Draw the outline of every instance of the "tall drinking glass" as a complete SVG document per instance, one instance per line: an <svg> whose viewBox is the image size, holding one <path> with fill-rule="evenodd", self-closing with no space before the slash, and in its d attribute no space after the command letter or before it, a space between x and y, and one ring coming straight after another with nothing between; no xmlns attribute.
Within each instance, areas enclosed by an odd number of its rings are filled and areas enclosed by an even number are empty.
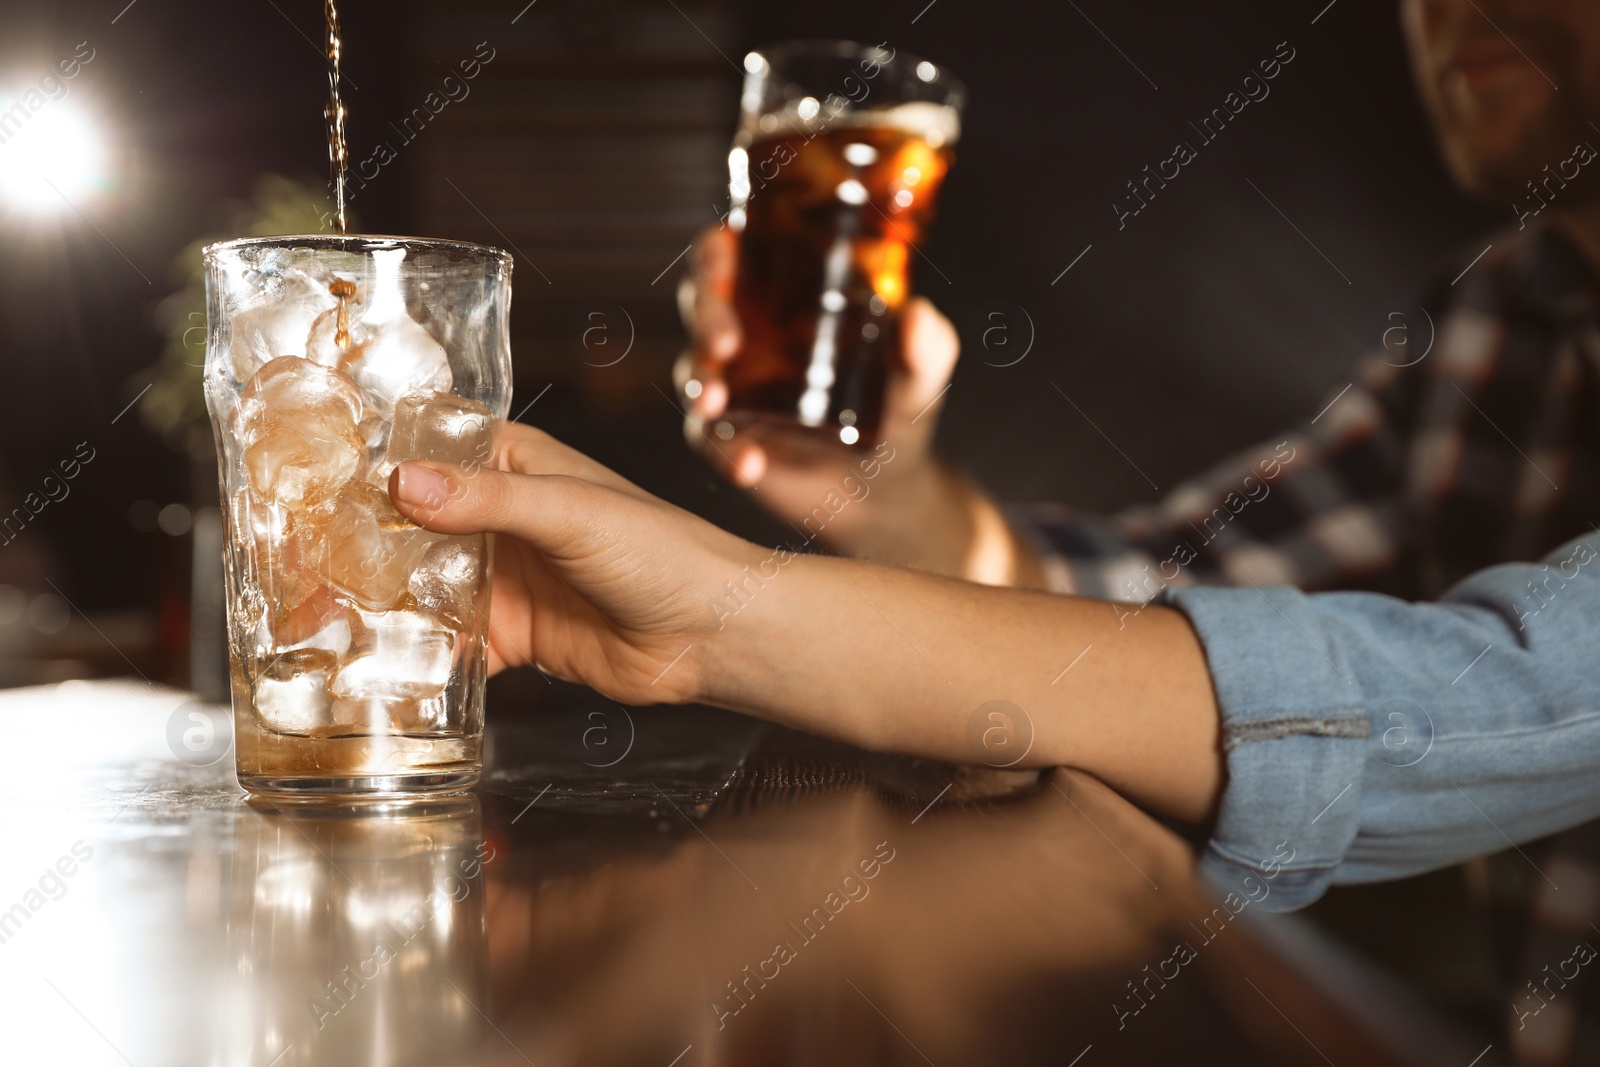
<svg viewBox="0 0 1600 1067"><path fill-rule="evenodd" d="M464 478L493 461L495 434L507 414L511 388L508 330L511 258L502 251L470 244L406 238L304 236L237 240L205 249L209 330L204 388L218 446L226 538L225 555L237 772L241 786L252 792L292 796L404 795L463 789L477 780L481 764L491 553L486 537L436 535L401 518L387 495L387 478L398 463L415 458L457 464Z"/></svg>
<svg viewBox="0 0 1600 1067"><path fill-rule="evenodd" d="M743 328L744 344L725 370L729 392L727 423L777 444L871 447L877 444L887 365L900 345L900 314L910 291L910 272L959 134L965 90L946 70L888 47L829 41L797 41L747 54L739 127L729 158L731 208L727 223L739 236L734 301Z"/></svg>

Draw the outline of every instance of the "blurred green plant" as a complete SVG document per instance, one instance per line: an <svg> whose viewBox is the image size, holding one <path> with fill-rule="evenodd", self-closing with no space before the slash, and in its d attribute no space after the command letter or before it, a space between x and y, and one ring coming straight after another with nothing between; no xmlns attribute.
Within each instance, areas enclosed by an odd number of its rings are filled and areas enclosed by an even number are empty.
<svg viewBox="0 0 1600 1067"><path fill-rule="evenodd" d="M175 260L171 271L183 287L156 306L156 322L167 338L150 387L139 404L143 422L173 445L199 458L212 455L212 437L202 387L207 335L206 307L202 252L210 244L233 238L327 232L333 204L323 188L277 175L266 175L258 180L250 200L231 209L226 227L192 241Z"/></svg>

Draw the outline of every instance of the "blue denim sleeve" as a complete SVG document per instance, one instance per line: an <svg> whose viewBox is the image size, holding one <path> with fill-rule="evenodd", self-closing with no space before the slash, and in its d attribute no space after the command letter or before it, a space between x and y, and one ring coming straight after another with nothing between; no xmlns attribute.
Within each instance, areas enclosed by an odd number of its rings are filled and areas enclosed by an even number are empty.
<svg viewBox="0 0 1600 1067"><path fill-rule="evenodd" d="M1205 647L1222 716L1228 781L1200 868L1221 891L1240 893L1264 909L1291 910L1316 900L1330 884L1376 881L1415 874L1524 842L1600 816L1600 532L1568 543L1540 564L1499 565L1468 577L1436 603L1416 604L1370 593L1305 594L1291 588L1171 589L1163 599L1187 614Z"/></svg>

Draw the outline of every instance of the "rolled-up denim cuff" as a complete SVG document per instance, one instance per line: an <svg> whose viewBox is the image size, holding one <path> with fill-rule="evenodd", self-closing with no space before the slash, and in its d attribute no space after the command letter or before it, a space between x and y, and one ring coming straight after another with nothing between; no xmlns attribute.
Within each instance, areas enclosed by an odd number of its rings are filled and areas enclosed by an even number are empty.
<svg viewBox="0 0 1600 1067"><path fill-rule="evenodd" d="M1268 589L1169 588L1160 599L1187 614L1205 649L1222 718L1222 740L1229 777L1215 826L1199 867L1221 892L1238 892L1265 910L1291 910L1312 903L1325 891L1359 831L1363 772L1371 727L1361 690L1352 670L1307 597L1294 588L1276 587Z"/></svg>

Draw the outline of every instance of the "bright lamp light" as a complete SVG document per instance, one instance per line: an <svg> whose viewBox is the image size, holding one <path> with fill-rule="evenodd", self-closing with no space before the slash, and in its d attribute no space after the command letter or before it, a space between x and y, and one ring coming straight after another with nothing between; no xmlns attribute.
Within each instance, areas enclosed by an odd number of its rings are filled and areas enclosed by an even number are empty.
<svg viewBox="0 0 1600 1067"><path fill-rule="evenodd" d="M104 162L100 136L87 116L65 101L50 101L24 118L13 118L0 135L0 198L32 212L64 208L102 182ZM0 97L0 120L20 114L25 106L6 107L12 103Z"/></svg>

